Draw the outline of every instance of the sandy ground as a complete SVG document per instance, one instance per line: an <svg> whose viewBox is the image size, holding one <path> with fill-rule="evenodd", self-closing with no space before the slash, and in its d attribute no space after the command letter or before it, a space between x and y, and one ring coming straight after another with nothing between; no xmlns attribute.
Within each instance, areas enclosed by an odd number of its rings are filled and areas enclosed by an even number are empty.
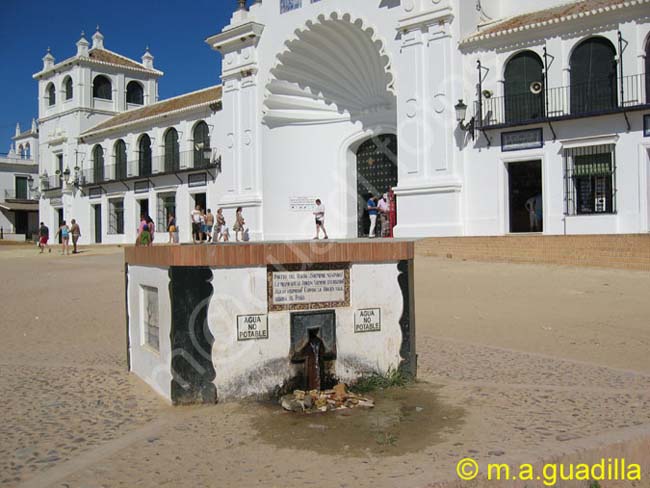
<svg viewBox="0 0 650 488"><path fill-rule="evenodd" d="M641 463L644 475L650 476L650 277L648 273L535 266L457 262L418 257L416 264L416 297L420 383L408 389L379 394L376 411L323 417L298 417L283 413L272 405L246 402L196 408L170 408L126 369L122 250L114 248L91 248L76 256L36 255L33 247L0 246L2 317L0 321L0 485L10 487L178 487L182 486L273 487L423 487L456 480L455 465L462 457L473 457L483 466L487 461L516 463L565 458L585 462L604 456L626 456L628 461ZM601 483L601 487L650 485L645 478L639 483ZM461 484L457 486L525 486L495 482Z"/></svg>

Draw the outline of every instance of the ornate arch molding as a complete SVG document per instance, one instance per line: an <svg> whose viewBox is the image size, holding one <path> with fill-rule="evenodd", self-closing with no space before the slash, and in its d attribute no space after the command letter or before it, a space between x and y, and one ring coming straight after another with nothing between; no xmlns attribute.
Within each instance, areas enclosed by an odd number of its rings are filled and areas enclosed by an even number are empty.
<svg viewBox="0 0 650 488"><path fill-rule="evenodd" d="M264 122L269 125L281 125L291 123L309 123L348 120L363 120L378 114L396 110L395 82L385 41L378 36L376 29L366 24L363 19L335 11L328 15L321 14L314 20L308 21L303 28L296 30L290 39L285 42L285 49L277 55L275 63L271 71L271 81L267 84L264 104Z"/></svg>

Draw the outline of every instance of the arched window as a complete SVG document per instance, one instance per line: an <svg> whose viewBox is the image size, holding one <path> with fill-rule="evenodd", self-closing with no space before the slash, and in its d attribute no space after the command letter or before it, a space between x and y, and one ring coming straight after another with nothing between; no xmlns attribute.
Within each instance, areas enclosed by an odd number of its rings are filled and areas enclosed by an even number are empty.
<svg viewBox="0 0 650 488"><path fill-rule="evenodd" d="M571 114L581 114L604 111L615 108L617 104L616 52L614 46L607 39L600 37L594 37L584 41L575 48L570 58L571 100Z"/></svg>
<svg viewBox="0 0 650 488"><path fill-rule="evenodd" d="M127 103L133 104L144 105L144 93L143 88L141 84L135 81L130 81L127 86L127 92L126 97Z"/></svg>
<svg viewBox="0 0 650 488"><path fill-rule="evenodd" d="M115 178L118 180L124 180L127 176L127 158L126 145L124 141L121 139L116 142L114 147L115 161Z"/></svg>
<svg viewBox="0 0 650 488"><path fill-rule="evenodd" d="M27 159L31 159L31 147L29 143L26 143L25 148L25 158Z"/></svg>
<svg viewBox="0 0 650 488"><path fill-rule="evenodd" d="M180 166L180 157L178 137L178 133L175 128L170 128L166 133L164 139L165 146L164 163L164 171L167 172L177 171Z"/></svg>
<svg viewBox="0 0 650 488"><path fill-rule="evenodd" d="M25 150L22 144L18 146L18 156L22 159L24 158L25 154Z"/></svg>
<svg viewBox="0 0 650 488"><path fill-rule="evenodd" d="M534 120L542 118L544 114L543 65L542 61L538 55L531 51L524 51L511 58L506 65L504 76L505 82L504 86L505 116L506 122L520 122Z"/></svg>
<svg viewBox="0 0 650 488"><path fill-rule="evenodd" d="M108 100L112 100L112 85L110 79L102 75L100 75L94 78L93 85L93 97L96 98Z"/></svg>
<svg viewBox="0 0 650 488"><path fill-rule="evenodd" d="M152 157L151 142L150 137L145 133L140 139L138 151L138 156L139 176L150 176L152 173Z"/></svg>
<svg viewBox="0 0 650 488"><path fill-rule="evenodd" d="M104 181L104 153L103 149L101 145L96 145L93 149L92 155L93 161L93 183L99 183Z"/></svg>
<svg viewBox="0 0 650 488"><path fill-rule="evenodd" d="M48 101L48 105L50 106L54 106L56 102L56 91L55 87L53 83L49 83L46 89L46 94Z"/></svg>
<svg viewBox="0 0 650 488"><path fill-rule="evenodd" d="M65 78L64 83L65 100L71 100L73 97L73 83L72 78L69 76Z"/></svg>
<svg viewBox="0 0 650 488"><path fill-rule="evenodd" d="M194 167L196 168L208 166L210 162L211 150L209 132L209 127L204 121L200 121L195 127L193 132L194 154Z"/></svg>

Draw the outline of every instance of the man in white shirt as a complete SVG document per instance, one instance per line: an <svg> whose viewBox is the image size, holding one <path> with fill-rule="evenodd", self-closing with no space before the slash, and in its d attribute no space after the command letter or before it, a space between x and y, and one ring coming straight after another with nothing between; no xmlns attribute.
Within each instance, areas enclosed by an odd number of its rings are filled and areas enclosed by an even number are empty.
<svg viewBox="0 0 650 488"><path fill-rule="evenodd" d="M313 238L318 241L320 234L321 228L324 234L324 239L328 239L328 235L324 226L325 208L320 199L316 199L315 204L316 202L316 207L313 213L315 217L316 233L316 237Z"/></svg>
<svg viewBox="0 0 650 488"><path fill-rule="evenodd" d="M203 241L202 240L202 233L201 224L202 214L200 205L196 205L195 209L191 213L192 229L192 233L193 243L197 245L197 237L199 242Z"/></svg>
<svg viewBox="0 0 650 488"><path fill-rule="evenodd" d="M380 237L388 237L389 233L389 213L388 194L384 193L378 203L377 208L379 213L380 223L381 228L380 231Z"/></svg>

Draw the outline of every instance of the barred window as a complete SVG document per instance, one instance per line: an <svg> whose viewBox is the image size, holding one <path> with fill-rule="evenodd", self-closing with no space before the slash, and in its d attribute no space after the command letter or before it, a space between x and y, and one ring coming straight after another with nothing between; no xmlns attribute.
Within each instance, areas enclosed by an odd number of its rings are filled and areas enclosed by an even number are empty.
<svg viewBox="0 0 650 488"><path fill-rule="evenodd" d="M570 215L609 214L616 212L616 178L615 146L611 144L564 149L565 175L565 214Z"/></svg>
<svg viewBox="0 0 650 488"><path fill-rule="evenodd" d="M108 233L111 234L124 235L124 199L109 199L109 226Z"/></svg>
<svg viewBox="0 0 650 488"><path fill-rule="evenodd" d="M159 289L142 285L141 290L141 303L143 330L144 340L144 344L158 351L160 350L159 337L159 313L158 290Z"/></svg>
<svg viewBox="0 0 650 488"><path fill-rule="evenodd" d="M166 231L168 221L170 214L175 216L176 210L176 195L173 193L162 193L158 194L157 209L157 228L160 233Z"/></svg>

